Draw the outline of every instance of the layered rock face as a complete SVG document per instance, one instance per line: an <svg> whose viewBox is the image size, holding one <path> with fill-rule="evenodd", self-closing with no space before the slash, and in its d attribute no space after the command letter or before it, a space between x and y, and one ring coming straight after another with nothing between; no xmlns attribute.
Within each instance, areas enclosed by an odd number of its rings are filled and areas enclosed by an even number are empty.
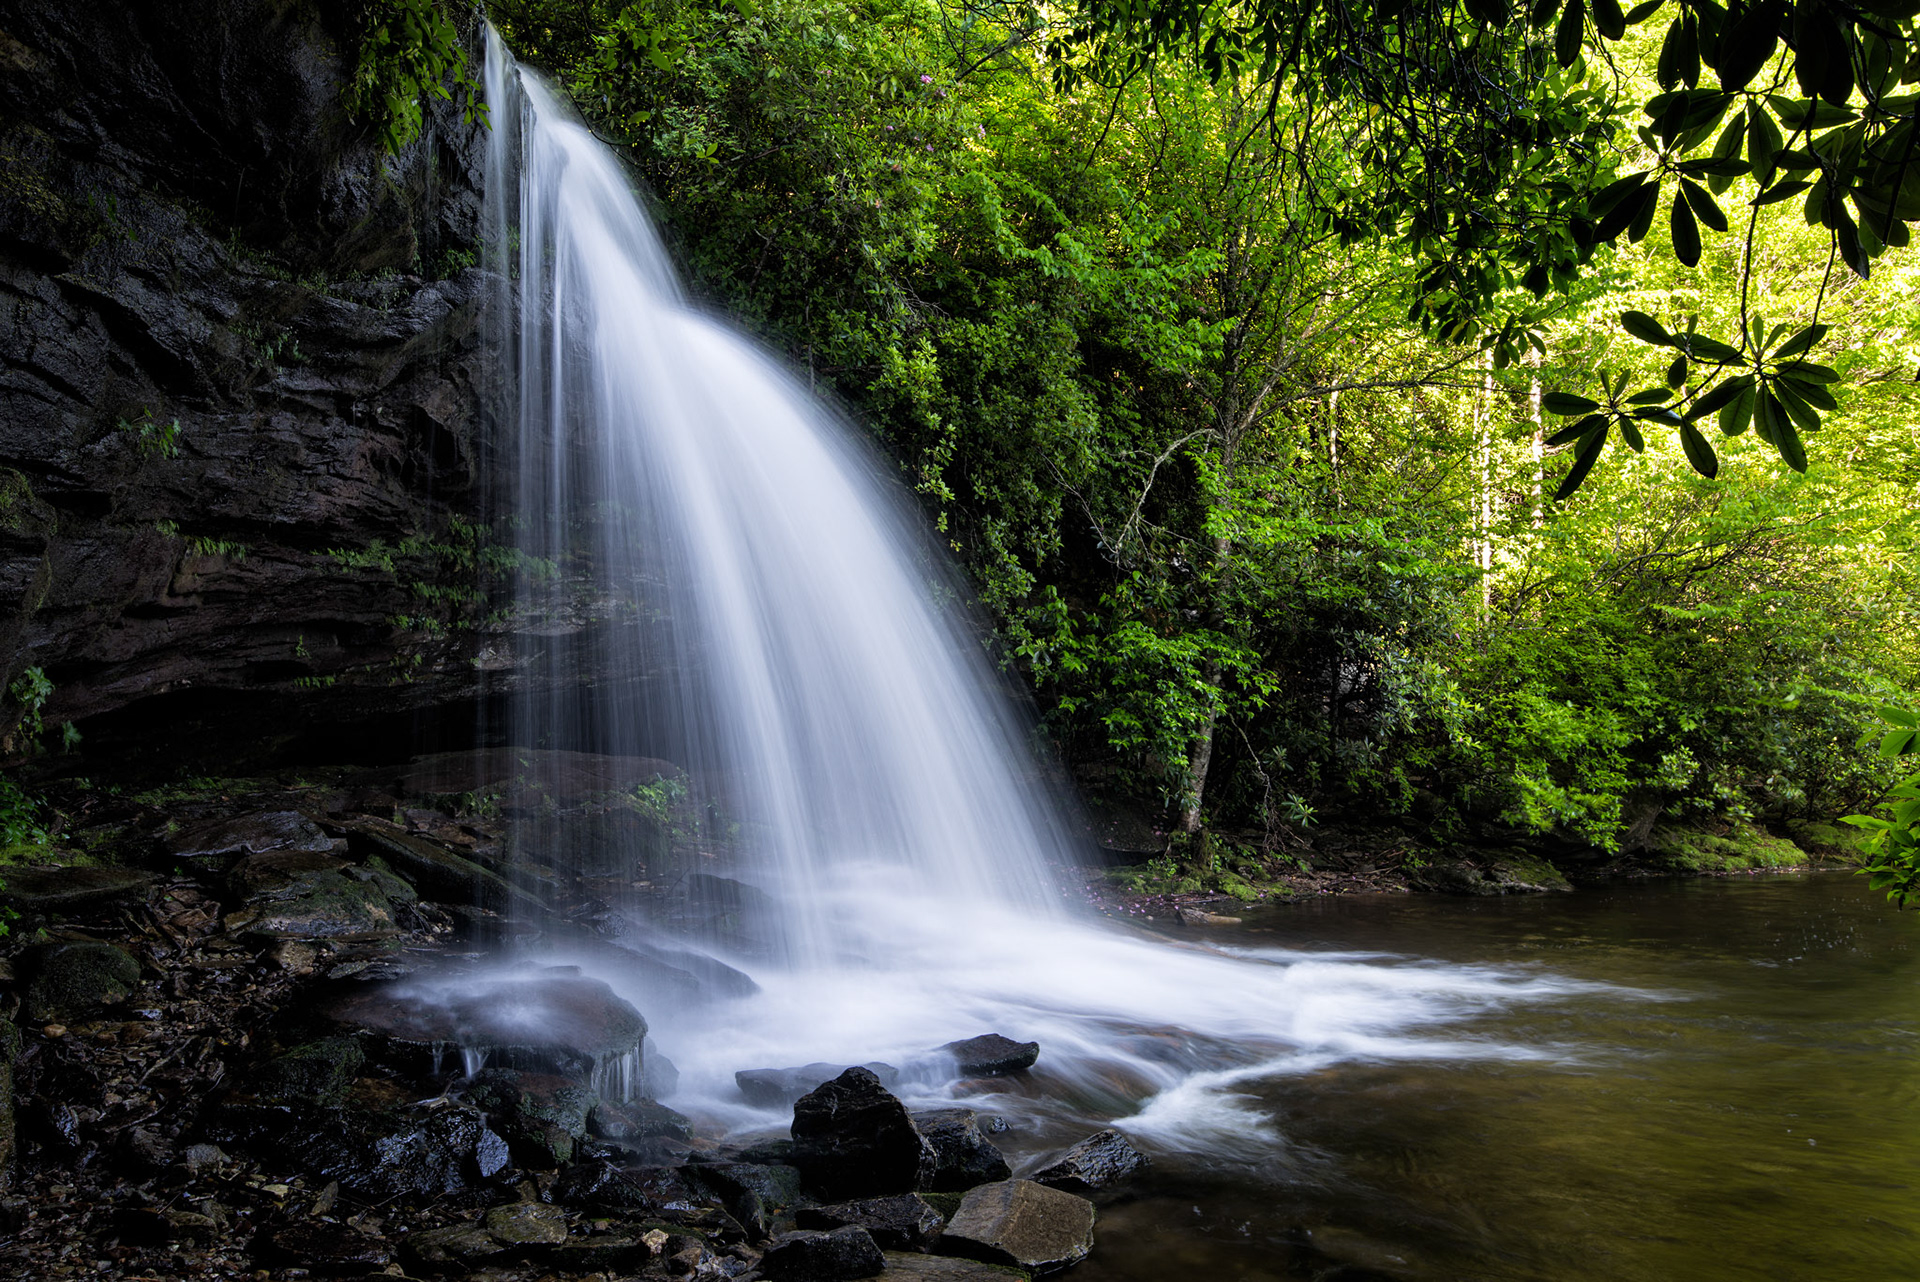
<svg viewBox="0 0 1920 1282"><path fill-rule="evenodd" d="M472 599L442 592L487 551L481 461L485 433L480 305L490 286L478 267L485 126L464 121L460 104L435 103L421 140L390 158L339 100L353 58L339 6L261 1L13 0L0 11L0 657L6 682L36 666L52 681L48 722L83 719L169 694L177 701L244 691L246 705L339 719L470 700L498 643Z"/></svg>

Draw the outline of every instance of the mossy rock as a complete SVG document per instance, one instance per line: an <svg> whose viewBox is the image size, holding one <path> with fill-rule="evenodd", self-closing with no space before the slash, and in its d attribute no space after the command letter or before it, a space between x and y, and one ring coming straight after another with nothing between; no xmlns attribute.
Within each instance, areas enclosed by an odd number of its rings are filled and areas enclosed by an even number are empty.
<svg viewBox="0 0 1920 1282"><path fill-rule="evenodd" d="M336 1107L344 1103L360 1070L365 1065L365 1055L355 1039L344 1037L322 1039L298 1046L270 1062L261 1072L255 1086L255 1092L262 1100Z"/></svg>
<svg viewBox="0 0 1920 1282"><path fill-rule="evenodd" d="M1871 835L1866 831L1846 824L1806 821L1787 824L1787 830L1794 843L1803 850L1817 857L1858 862L1865 854L1864 845Z"/></svg>
<svg viewBox="0 0 1920 1282"><path fill-rule="evenodd" d="M26 959L31 976L25 992L22 1012L27 1022L36 1023L87 1018L97 1014L101 1006L120 1001L131 995L139 983L140 965L129 953L111 944L87 941L55 943L31 950Z"/></svg>
<svg viewBox="0 0 1920 1282"><path fill-rule="evenodd" d="M1806 866L1808 854L1792 841L1771 835L1749 825L1736 825L1723 835L1699 829L1655 829L1647 849L1649 863L1678 872L1703 873L1724 873L1761 870L1779 870Z"/></svg>

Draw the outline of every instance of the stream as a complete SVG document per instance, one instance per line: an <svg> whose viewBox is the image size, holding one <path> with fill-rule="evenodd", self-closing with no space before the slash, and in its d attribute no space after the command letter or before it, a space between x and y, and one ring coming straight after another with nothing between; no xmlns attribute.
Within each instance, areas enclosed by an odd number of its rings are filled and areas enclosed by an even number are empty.
<svg viewBox="0 0 1920 1282"><path fill-rule="evenodd" d="M1209 931L1219 943L1421 958L1436 966L1490 966L1582 980L1557 997L1492 1008L1453 1027L1456 1036L1552 1050L1546 1058L1357 1059L1241 1083L1249 1104L1270 1116L1279 1140L1254 1164L1162 1151L1136 1198L1103 1210L1099 1248L1077 1274L1082 1282L1187 1278L1240 1282L1290 1278L1552 1279L1559 1282L1701 1279L1888 1279L1920 1275L1920 1219L1912 1191L1920 1179L1920 954L1915 947L1920 916L1896 912L1858 876L1825 874L1630 884L1567 895L1478 899L1372 896L1326 898L1249 913L1243 926Z"/></svg>

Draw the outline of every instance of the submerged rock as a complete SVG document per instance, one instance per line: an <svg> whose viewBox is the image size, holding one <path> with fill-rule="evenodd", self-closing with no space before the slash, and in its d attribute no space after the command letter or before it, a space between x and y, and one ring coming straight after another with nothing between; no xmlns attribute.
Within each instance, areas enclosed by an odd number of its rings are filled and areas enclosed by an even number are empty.
<svg viewBox="0 0 1920 1282"><path fill-rule="evenodd" d="M45 945L29 950L22 961L29 977L23 998L22 1015L31 1024L91 1018L98 1014L100 1007L120 1001L132 994L140 980L140 965L127 951L110 944L86 940Z"/></svg>
<svg viewBox="0 0 1920 1282"><path fill-rule="evenodd" d="M1043 1274L1065 1269L1085 1258L1091 1249L1096 1208L1086 1199L1027 1180L1009 1180L977 1187L968 1193L935 1248L940 1252Z"/></svg>
<svg viewBox="0 0 1920 1282"><path fill-rule="evenodd" d="M831 1230L851 1225L866 1230L882 1249L922 1252L929 1250L938 1237L946 1218L924 1199L912 1193L887 1197L864 1199L802 1209L796 1212L796 1224L803 1229Z"/></svg>
<svg viewBox="0 0 1920 1282"><path fill-rule="evenodd" d="M977 1113L971 1109L949 1108L912 1113L914 1124L936 1155L935 1168L925 1188L937 1192L959 1192L981 1184L1010 1178L1012 1171L1003 1154L982 1132Z"/></svg>
<svg viewBox="0 0 1920 1282"><path fill-rule="evenodd" d="M874 1239L862 1228L847 1225L827 1232L803 1230L784 1235L769 1246L760 1264L760 1274L773 1282L840 1282L844 1280L879 1276L886 1267L886 1260Z"/></svg>
<svg viewBox="0 0 1920 1282"><path fill-rule="evenodd" d="M749 1103L762 1107L775 1107L795 1103L803 1096L843 1074L850 1066L825 1063L815 1063L795 1068L742 1070L735 1073L736 1084ZM891 1088L899 1080L899 1070L889 1064L874 1062L859 1066L874 1076L884 1087Z"/></svg>
<svg viewBox="0 0 1920 1282"><path fill-rule="evenodd" d="M1037 1042L1017 1042L995 1032L945 1044L941 1050L954 1056L962 1073L974 1076L1002 1075L1031 1068L1037 1060L1040 1048Z"/></svg>
<svg viewBox="0 0 1920 1282"><path fill-rule="evenodd" d="M791 1131L795 1144L793 1160L809 1187L832 1199L844 1199L908 1192L926 1185L937 1165L936 1154L916 1128L905 1106L867 1069L854 1066L797 1101Z"/></svg>
<svg viewBox="0 0 1920 1282"><path fill-rule="evenodd" d="M1059 1158L1031 1176L1035 1182L1072 1193L1085 1194L1108 1188L1133 1176L1149 1165L1149 1159L1118 1130L1106 1129L1078 1142Z"/></svg>

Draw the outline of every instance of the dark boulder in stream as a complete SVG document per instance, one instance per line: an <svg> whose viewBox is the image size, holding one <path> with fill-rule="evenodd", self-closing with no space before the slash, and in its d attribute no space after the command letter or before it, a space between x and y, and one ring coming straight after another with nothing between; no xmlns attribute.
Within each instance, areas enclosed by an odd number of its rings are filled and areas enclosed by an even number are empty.
<svg viewBox="0 0 1920 1282"><path fill-rule="evenodd" d="M997 1033L989 1033L944 1045L941 1050L953 1056L963 1074L981 1076L1001 1075L1030 1069L1037 1060L1040 1049L1038 1042L1018 1042Z"/></svg>
<svg viewBox="0 0 1920 1282"><path fill-rule="evenodd" d="M924 1189L936 1192L962 1192L977 1185L1009 1178L1013 1173L1003 1154L982 1132L977 1112L964 1108L946 1108L912 1113L914 1124L936 1155L935 1169Z"/></svg>
<svg viewBox="0 0 1920 1282"><path fill-rule="evenodd" d="M1058 1159L1029 1177L1036 1182L1077 1194L1096 1192L1116 1185L1142 1171L1150 1162L1119 1130L1105 1129L1077 1143Z"/></svg>
<svg viewBox="0 0 1920 1282"><path fill-rule="evenodd" d="M919 1132L905 1106L866 1068L852 1067L797 1101L791 1131L794 1142L793 1160L809 1187L829 1198L846 1199L906 1192L925 1187L938 1165L936 1153Z"/></svg>

